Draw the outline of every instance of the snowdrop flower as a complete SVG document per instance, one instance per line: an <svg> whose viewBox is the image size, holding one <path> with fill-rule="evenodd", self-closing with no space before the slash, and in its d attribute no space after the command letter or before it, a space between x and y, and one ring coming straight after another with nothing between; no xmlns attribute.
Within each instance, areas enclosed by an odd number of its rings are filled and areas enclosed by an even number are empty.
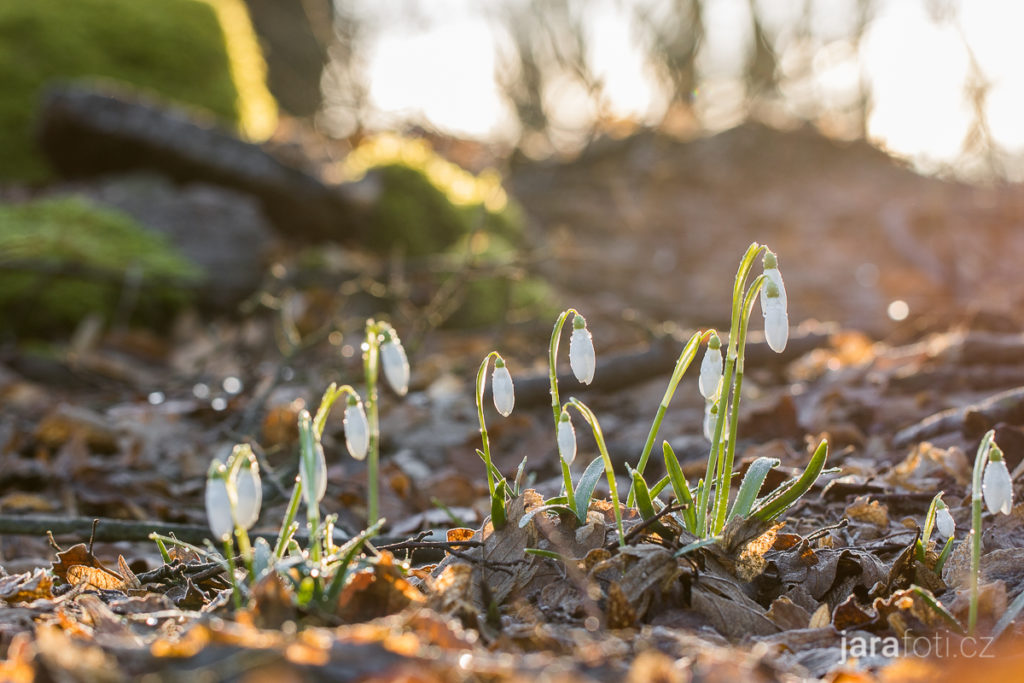
<svg viewBox="0 0 1024 683"><path fill-rule="evenodd" d="M571 419L567 411L563 410L558 424L557 437L558 451L561 458L567 464L571 464L575 458L577 449L575 433Z"/></svg>
<svg viewBox="0 0 1024 683"><path fill-rule="evenodd" d="M766 280L761 289L763 295L767 289L767 294L762 300L762 309L765 320L765 338L771 349L777 353L782 353L787 345L789 332L788 315L785 303L780 295L778 286L772 281Z"/></svg>
<svg viewBox="0 0 1024 683"><path fill-rule="evenodd" d="M586 327L586 322L583 316L575 314L573 320L573 331L570 338L569 355L571 369L578 381L584 384L590 384L594 377L596 366L596 358L591 334Z"/></svg>
<svg viewBox="0 0 1024 683"><path fill-rule="evenodd" d="M986 505L991 514L1001 513L1009 514L1012 507L1013 491L1011 479L1001 452L997 447L993 445L988 464L985 469L983 479L983 494Z"/></svg>
<svg viewBox="0 0 1024 683"><path fill-rule="evenodd" d="M262 501L262 487L258 462L249 446L245 445L236 447L234 457L243 458L243 462L237 472L235 483L236 496L235 519L238 525L247 530L255 524L259 517Z"/></svg>
<svg viewBox="0 0 1024 683"><path fill-rule="evenodd" d="M706 351L702 360L698 384L700 392L705 399L711 399L717 394L722 375L723 358L721 348L721 342L717 334L713 333L708 341Z"/></svg>
<svg viewBox="0 0 1024 683"><path fill-rule="evenodd" d="M362 401L356 396L349 393L343 421L346 445L347 449L352 457L357 460L365 459L369 446L369 428Z"/></svg>
<svg viewBox="0 0 1024 683"><path fill-rule="evenodd" d="M777 257L774 252L767 250L763 258L763 263L765 279L774 283L779 292L778 296L782 303L783 308L788 308L788 301L785 286L780 272L778 268ZM762 309L766 309L766 300L768 296L765 286L761 288L760 296Z"/></svg>
<svg viewBox="0 0 1024 683"><path fill-rule="evenodd" d="M380 348L380 356L385 376L389 384L398 395L403 396L407 393L410 375L410 370L406 352L394 330L389 330L385 333L386 339Z"/></svg>
<svg viewBox="0 0 1024 683"><path fill-rule="evenodd" d="M307 506L312 507L321 501L325 494L327 477L325 456L321 443L316 437L309 412L304 409L299 416L299 422L300 444L301 448L299 473Z"/></svg>
<svg viewBox="0 0 1024 683"><path fill-rule="evenodd" d="M940 498L936 503L935 522L935 528L942 537L947 538L952 538L955 533L955 523L947 507Z"/></svg>
<svg viewBox="0 0 1024 683"><path fill-rule="evenodd" d="M500 356L495 359L494 368L492 375L492 395L495 407L500 414L504 417L508 417L511 413L514 407L515 400L513 382L510 374L503 359Z"/></svg>
<svg viewBox="0 0 1024 683"><path fill-rule="evenodd" d="M228 472L226 467L221 463L215 460L211 465L208 471L205 493L205 504L209 526L214 535L221 541L228 540L234 528L231 496L228 486Z"/></svg>

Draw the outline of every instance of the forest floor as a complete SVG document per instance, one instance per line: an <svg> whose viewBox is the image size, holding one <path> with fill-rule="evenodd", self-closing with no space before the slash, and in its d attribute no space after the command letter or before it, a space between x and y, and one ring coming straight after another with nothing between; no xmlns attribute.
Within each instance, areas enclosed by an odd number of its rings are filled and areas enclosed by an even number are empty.
<svg viewBox="0 0 1024 683"><path fill-rule="evenodd" d="M641 136L596 147L571 164L532 164L514 169L509 185L531 217L537 245L529 267L553 283L559 309L572 306L587 316L599 359L593 386L562 381L562 397L579 396L600 418L622 495L685 338L696 328L727 327L735 263L753 239L778 252L795 326L785 354L768 353L755 309L736 449L739 472L760 456L780 459L768 487L802 471L820 438L828 438L830 471L772 528L731 547L726 543L675 556L687 538L670 514L656 524L623 507L628 546L620 549L606 484L600 483L586 525L541 513L520 526L524 514L558 493L561 482L547 382L547 349L553 319L521 319L484 332L435 329L410 306L397 306L390 316L409 353L412 377L408 396L381 392L381 514L388 522L335 605L305 607L292 584L272 574L252 587L242 610L233 606L222 568L197 554L178 550L170 567L147 535L154 530L200 545L207 531L203 495L209 461L238 442L252 443L263 469L264 506L254 534L276 537L297 468L297 416L332 382L361 384L363 324L375 304L363 295L401 282L400 264L375 264L376 282L346 289L341 282L271 286L243 316L213 320L186 313L165 333L138 329L79 334L58 356L7 348L0 360L0 574L0 679L133 680L150 673L171 681L199 675L212 680L631 680L957 680L1014 675L1022 647L1013 624L994 642L992 629L1024 586L1024 508L985 520L981 611L977 636L964 636L973 451L991 428L1012 472L1024 466L1024 342L1019 315L1024 206L1011 188L978 189L917 176L863 145L839 146L802 131L780 133L748 126L688 145ZM525 480L504 529L491 529L473 385L478 365L494 348L503 353L517 386L517 407L508 419L487 410L494 465L508 477L526 457ZM346 455L340 411L334 411L323 434L329 477L323 512L336 515L339 539L366 526L366 466ZM671 443L691 484L703 475L708 449L695 367L682 382L657 440ZM934 571L935 549L920 563L913 552L929 503L940 490L957 524L956 545L942 572ZM598 453L579 423L575 478ZM277 272L295 273L301 254L281 250ZM899 322L886 314L896 299L911 313ZM523 553L526 548L555 550L568 561ZM366 257L339 248L336 258L364 264ZM665 474L655 456L647 481Z"/></svg>

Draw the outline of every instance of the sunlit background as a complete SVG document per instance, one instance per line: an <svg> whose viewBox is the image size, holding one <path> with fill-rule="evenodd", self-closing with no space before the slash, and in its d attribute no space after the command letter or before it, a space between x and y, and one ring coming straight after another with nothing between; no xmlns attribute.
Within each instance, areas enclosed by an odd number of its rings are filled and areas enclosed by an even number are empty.
<svg viewBox="0 0 1024 683"><path fill-rule="evenodd" d="M656 125L683 136L725 129L751 116L781 126L808 120L831 137L865 138L928 173L951 174L969 180L1024 177L1020 158L1024 144L1024 43L1018 35L1024 23L1024 4L994 0L947 1L913 0L488 0L335 0L335 35L323 81L325 104L320 120L325 131L342 136L361 130L416 124L454 135L519 147L526 155L571 154L600 132L623 133L635 125Z"/></svg>

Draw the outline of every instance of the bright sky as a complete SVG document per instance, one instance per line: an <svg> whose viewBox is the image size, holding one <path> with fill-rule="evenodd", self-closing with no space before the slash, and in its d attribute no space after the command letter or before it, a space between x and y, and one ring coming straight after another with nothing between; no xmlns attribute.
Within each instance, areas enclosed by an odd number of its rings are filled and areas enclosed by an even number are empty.
<svg viewBox="0 0 1024 683"><path fill-rule="evenodd" d="M873 107L868 126L870 138L895 153L912 159L924 169L956 157L973 118L963 93L970 63L955 23L935 23L927 14L924 0L883 0L862 44L860 61L848 42L827 38L841 35L853 1L828 0L819 3L813 26L828 44L814 55L814 81L793 95L832 102L847 100L861 78L873 87ZM515 122L494 81L496 39L492 24L480 8L495 6L478 0L360 0L381 29L368 56L371 104L393 122L408 117L429 119L438 128L463 136L509 140L515 135ZM989 83L988 116L993 138L1012 152L1024 152L1024 65L1024 42L1019 35L1024 22L1024 3L999 0L961 0L958 14L963 33ZM587 0L587 22L594 48L590 56L594 70L603 78L612 113L644 120L657 119L665 104L637 48L620 0ZM708 0L705 9L707 39L700 65L708 80L697 97L698 110L707 128L724 128L737 122L734 106L743 94L731 76L741 64L749 31L746 0ZM556 122L571 126L590 115L585 99L568 91ZM767 20L785 26L794 3L772 0L763 3Z"/></svg>

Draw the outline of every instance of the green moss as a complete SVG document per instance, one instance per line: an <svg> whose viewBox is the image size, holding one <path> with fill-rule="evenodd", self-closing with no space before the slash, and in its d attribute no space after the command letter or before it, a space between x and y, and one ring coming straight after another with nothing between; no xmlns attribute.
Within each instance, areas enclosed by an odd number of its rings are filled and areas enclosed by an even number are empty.
<svg viewBox="0 0 1024 683"><path fill-rule="evenodd" d="M43 180L50 173L31 140L34 115L41 89L49 82L82 78L117 81L180 104L207 111L225 123L255 138L270 135L276 120L276 107L263 82L265 68L241 0L35 0L0 3L0 108L0 179Z"/></svg>
<svg viewBox="0 0 1024 683"><path fill-rule="evenodd" d="M30 334L68 329L90 313L99 313L110 319L121 298L128 273L140 283L135 310L147 321L156 321L190 299L190 293L178 286L199 281L200 271L161 236L147 231L121 212L95 206L85 200L69 197L0 207L0 313L13 331Z"/></svg>

